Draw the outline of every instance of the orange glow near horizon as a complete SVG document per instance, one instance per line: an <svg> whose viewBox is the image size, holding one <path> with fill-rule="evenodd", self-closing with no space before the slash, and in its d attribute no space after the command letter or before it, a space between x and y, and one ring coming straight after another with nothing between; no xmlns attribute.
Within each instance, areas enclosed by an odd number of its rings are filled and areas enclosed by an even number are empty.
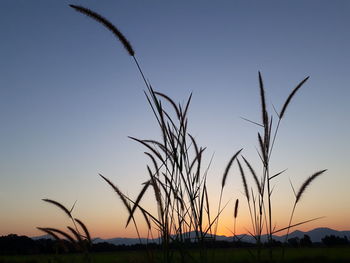
<svg viewBox="0 0 350 263"><path fill-rule="evenodd" d="M120 237L131 238L137 238L137 235L133 225L131 225L127 228L124 228L125 225L121 224L113 224L113 222L109 222L104 226L96 224L89 222L88 226L92 236L96 238L98 237L105 239ZM323 227L331 228L335 230L342 231L348 230L346 220L337 220L332 222L329 218L326 218L318 220L291 229L291 231L298 230L306 232L316 228ZM6 235L10 234L25 235L30 237L43 235L45 234L35 228L27 229L25 225L16 224L11 228L7 229L7 231L2 230L2 232L0 235ZM222 218L219 225L217 235L232 236L233 226L232 219L228 218ZM247 234L247 230L251 231L251 226L248 222L250 221L241 221L237 220L236 235ZM145 226L140 228L141 237L147 237L147 230ZM65 229L64 225L56 224L58 225L53 226L61 229ZM282 232L275 234L280 236L285 234L286 231L282 231ZM153 231L153 237L157 237L156 231ZM9 222L8 225L12 225ZM48 226L47 224L42 226ZM279 227L284 227L285 225L281 226Z"/></svg>
<svg viewBox="0 0 350 263"><path fill-rule="evenodd" d="M93 237L108 238L122 237L131 238L136 238L137 234L132 223L125 229L125 225L127 218L127 212L118 199L116 203L114 192L101 192L102 201L96 198L78 203L76 209L74 216L80 219L85 223ZM14 234L30 236L39 236L45 234L35 228L37 227L53 227L65 230L66 226L71 224L69 218L55 207L38 202L37 207L33 208L29 207L9 208L20 215L14 218L10 213L1 215L0 235ZM297 223L314 218L325 216L323 218L292 228L291 231L297 230L308 231L320 227L326 227L341 231L349 230L349 226L350 210L344 210L342 204L336 206L332 201L320 203L314 198L319 193L310 191L308 198L303 199L294 216L293 223ZM218 235L232 236L234 230L233 209L233 201L224 210L219 219L219 225L217 231ZM277 229L283 228L287 226L290 214L290 200L287 207L282 204L285 200L280 200L281 198L275 201L275 208L273 212L273 221ZM239 208L236 224L236 234L246 234L252 231L251 223L249 213L245 203L242 201ZM136 218L141 237L147 237L148 232L143 217L137 213ZM211 202L216 203L215 193L211 193L213 197ZM103 199L111 197L110 203ZM157 237L157 232L153 230L153 235ZM276 235L282 235L286 233L282 231ZM147 200L152 203L152 198ZM226 195L225 200L229 200ZM104 206L99 205L104 202ZM147 206L146 201L143 205ZM152 207L151 203L148 207ZM215 204L211 207L215 208Z"/></svg>
<svg viewBox="0 0 350 263"><path fill-rule="evenodd" d="M132 238L136 238L137 234L132 223L125 229L125 225L127 218L127 213L120 201L115 199L115 194L111 191L102 191L100 199L91 197L77 204L74 216L82 220L87 226L93 237L108 238L123 237ZM32 236L39 236L45 234L35 228L37 227L53 227L65 230L66 226L71 224L69 218L55 207L45 204L40 203L39 200L34 208L29 206L15 207L8 206L3 208L10 210L19 215L14 218L11 213L1 214L0 235L14 234ZM349 226L350 210L343 209L345 204L340 203L335 205L330 199L329 202L317 202L318 192L312 192L311 188L306 199L305 197L297 208L293 221L294 224L300 222L310 219L325 216L323 218L292 228L291 231L298 230L307 231L320 227L326 227L341 231L349 230ZM287 226L290 214L291 203L288 196L286 200L281 198L274 200L273 220L276 230ZM234 230L233 209L233 201L224 210L219 219L219 225L217 231L218 235L232 236ZM249 213L245 203L242 201L239 208L236 224L236 234L246 234L252 231L251 223ZM141 237L147 237L148 232L143 217L137 213L136 217ZM210 192L212 206L215 212L215 203L217 203L217 199L215 199L215 192ZM147 198L143 205L152 208L153 196ZM157 237L157 232L153 230L153 235ZM65 201L64 204L68 205L70 201ZM225 196L225 200L229 200L229 196ZM283 231L276 235L284 235ZM288 206L282 205L287 202Z"/></svg>

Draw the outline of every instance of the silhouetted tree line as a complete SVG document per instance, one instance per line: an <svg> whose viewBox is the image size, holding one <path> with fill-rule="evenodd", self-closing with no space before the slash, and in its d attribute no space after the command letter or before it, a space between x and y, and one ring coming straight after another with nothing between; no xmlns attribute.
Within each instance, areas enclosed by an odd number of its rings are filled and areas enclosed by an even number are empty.
<svg viewBox="0 0 350 263"><path fill-rule="evenodd" d="M326 246L334 246L345 245L350 244L350 243L347 237L345 235L342 239L342 237L331 235L323 238L322 241Z"/></svg>
<svg viewBox="0 0 350 263"><path fill-rule="evenodd" d="M288 239L288 242L289 246L294 247L308 247L313 245L313 244L310 237L308 235L304 235L304 236L305 237L301 238L296 237Z"/></svg>
<svg viewBox="0 0 350 263"><path fill-rule="evenodd" d="M331 235L326 235L325 237L321 239L323 241L320 243L328 247L334 246L338 246L349 245L350 243L347 237L346 236L342 237ZM304 235L304 236L305 237L301 238L296 237L288 239L288 242L289 246L294 247L309 247L315 245L317 245L317 243L313 243L308 235Z"/></svg>
<svg viewBox="0 0 350 263"><path fill-rule="evenodd" d="M47 254L66 253L70 253L79 252L78 247L71 243L65 240L42 239L34 240L26 236L20 236L13 234L8 235L0 237L0 255L10 255ZM116 251L135 250L148 248L153 249L159 248L157 244L151 244L143 245L145 244L125 245L115 245L110 243L104 242L93 244L90 247L86 246L90 252L109 252Z"/></svg>
<svg viewBox="0 0 350 263"><path fill-rule="evenodd" d="M35 241L30 238L26 236L20 236L13 234L8 235L0 237L0 254L26 254L49 253L53 253L54 251L53 246L54 248L54 243L52 240L46 239L37 240Z"/></svg>
<svg viewBox="0 0 350 263"><path fill-rule="evenodd" d="M77 248L71 243L65 240L40 239L34 240L26 236L20 236L13 234L0 237L0 254L14 255L29 254L44 254L67 253L77 252ZM322 243L313 243L308 235L304 235L303 239L297 237L288 239L288 245L292 247L304 247L321 245L326 246L337 246L350 245L349 239L345 236L343 237L333 236L335 235L326 236L322 239ZM128 245L116 245L105 242L101 242L92 245L88 250L92 252L107 252L131 250L154 249L161 249L160 245L155 243ZM221 248L244 247L253 247L255 244L239 241L230 242L224 241L212 241L205 244L206 248ZM198 248L198 243L194 242L185 243L187 248ZM174 242L169 246L172 248L176 248L180 246L184 246L184 244ZM274 240L272 246L281 246L282 242ZM265 244L266 248L272 244Z"/></svg>

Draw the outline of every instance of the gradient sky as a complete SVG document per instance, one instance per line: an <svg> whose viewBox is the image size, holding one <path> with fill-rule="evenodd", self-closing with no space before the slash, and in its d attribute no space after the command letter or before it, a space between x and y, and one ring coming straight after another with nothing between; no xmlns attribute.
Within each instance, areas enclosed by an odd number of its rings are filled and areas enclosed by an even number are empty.
<svg viewBox="0 0 350 263"><path fill-rule="evenodd" d="M143 153L144 148L126 137L130 136L158 139L159 133L143 93L144 86L132 60L112 34L100 25L68 7L70 3L79 4L97 11L116 25L131 42L142 65L154 88L169 95L181 103L193 92L193 98L190 110L190 130L200 144L207 147L205 162L215 153L208 179L210 199L213 205L217 203L223 171L232 154L243 147L245 155L259 168L258 158L255 150L257 127L242 120L241 116L254 120L260 120L257 71L262 71L270 110L274 104L279 110L291 90L307 75L310 79L295 97L288 109L280 130L272 160L272 173L289 168L277 183L273 199L275 206L274 222L280 227L284 227L293 204L293 194L289 184L289 178L297 188L309 176L320 169L329 169L307 191L296 212L295 221L321 216L327 217L299 228L305 230L320 226L343 230L350 230L349 164L350 160L350 85L350 1L297 0L289 1L126 1L93 1L1 0L0 16L0 235L14 233L32 236L41 234L35 226L60 227L69 223L68 218L55 208L43 202L41 198L52 198L70 207L76 199L75 215L83 220L95 237L136 236L133 227L124 228L127 215L120 201L109 187L96 174L102 173L130 195L135 196L148 176L145 168L148 161ZM235 168L230 175L224 197L225 201L243 198L243 190L239 174ZM235 201L231 201L222 217L219 233L228 235L233 226L232 214ZM243 206L239 213L238 230L243 233L250 228L247 209ZM143 203L151 207L152 195Z"/></svg>

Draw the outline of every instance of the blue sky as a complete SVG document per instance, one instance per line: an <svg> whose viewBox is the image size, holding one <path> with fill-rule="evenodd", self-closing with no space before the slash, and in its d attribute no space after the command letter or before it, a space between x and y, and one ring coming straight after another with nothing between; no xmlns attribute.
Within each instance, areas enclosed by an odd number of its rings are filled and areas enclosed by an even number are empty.
<svg viewBox="0 0 350 263"><path fill-rule="evenodd" d="M190 111L190 130L200 144L207 147L207 160L215 153L209 179L212 196L216 196L226 163L234 152L243 147L245 154L258 166L255 150L257 127L242 120L240 116L259 121L258 70L262 72L268 98L268 106L280 109L289 92L307 75L311 78L292 101L280 131L272 161L274 171L289 168L277 187L276 206L281 208L280 224L284 225L285 202L290 209L292 192L289 186L289 177L297 185L317 170L328 168L328 172L314 185L300 210L300 217L327 216L319 225L342 229L349 228L350 208L346 201L349 197L347 186L350 182L348 169L349 159L350 66L349 1L343 1L146 1L5 1L1 2L0 17L1 46L0 51L0 209L0 234L21 233L30 235L39 234L34 227L48 223L59 224L62 220L58 212L40 201L41 198L53 198L68 205L78 200L76 211L90 225L94 234L102 236L133 235L132 230L124 230L124 217L119 214L121 205L112 192L96 174L101 173L110 178L131 195L136 194L147 176L145 167L147 163L142 147L128 139L129 135L144 138L157 138L159 133L143 93L144 86L133 62L113 35L94 21L70 9L67 4L78 4L93 9L107 18L121 30L131 42L146 74L154 88L169 95L181 103L193 92L193 99ZM231 176L227 200L242 196L241 184L237 173Z"/></svg>

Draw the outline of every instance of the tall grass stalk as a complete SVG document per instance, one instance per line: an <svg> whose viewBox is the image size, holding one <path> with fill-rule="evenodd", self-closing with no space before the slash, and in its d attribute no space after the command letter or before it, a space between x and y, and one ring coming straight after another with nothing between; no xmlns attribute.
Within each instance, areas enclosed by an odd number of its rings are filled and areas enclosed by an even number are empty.
<svg viewBox="0 0 350 263"><path fill-rule="evenodd" d="M184 104L178 104L165 94L155 90L147 80L134 51L130 43L122 33L110 22L99 14L89 9L80 6L70 5L75 10L88 16L101 24L113 33L122 44L133 60L146 86L145 96L157 121L161 136L160 140L150 139L139 139L133 136L129 138L143 145L146 149L145 155L150 158L150 165L146 165L149 178L144 184L137 198L133 200L125 195L108 179L102 175L101 176L115 191L121 199L129 214L127 224L132 220L137 230L134 214L138 209L143 214L150 232L154 226L162 239L163 262L171 262L174 258L173 251L169 249L171 243L178 245L182 262L186 261L190 254L186 252L185 241L192 239L191 232L195 234L195 240L201 245L200 262L206 262L206 252L205 247L206 241L212 231L213 225L216 221L216 229L221 211L221 198L230 165L226 168L221 189L219 209L213 220L211 218L210 207L206 185L207 171L202 169L202 158L205 148L199 146L196 140L188 131L188 111L192 97L192 93ZM157 214L155 215L141 204L147 191L153 191L157 208ZM238 155L240 151L231 159L231 164Z"/></svg>
<svg viewBox="0 0 350 263"><path fill-rule="evenodd" d="M243 186L244 188L252 224L252 233L258 245L258 260L260 260L261 237L264 229L264 227L268 237L268 243L272 246L273 244L273 234L277 232L273 226L273 208L272 201L273 187L271 187L271 182L284 172L284 170L275 174L271 174L270 162L281 122L285 115L287 109L295 95L310 77L304 78L291 92L284 103L279 113L275 110L277 117L277 123L275 126L274 123L273 114L269 113L267 105L264 85L261 73L259 71L258 75L261 109L261 123L251 121L247 119L242 118L260 127L263 130L258 132L258 155L262 164L262 172L260 180L252 166L245 157L241 156L244 162L251 174L255 183L255 190L251 188L251 197L249 200L249 195L247 183L244 177L244 171L238 159L237 161L242 177ZM288 227L284 228L287 232L287 237L291 226L292 220L296 206L302 194L315 178L324 172L326 170L323 170L311 176L308 180L307 179L296 195L296 199L292 211ZM296 224L298 225L309 222L309 220ZM272 261L272 248L270 250L270 258Z"/></svg>

